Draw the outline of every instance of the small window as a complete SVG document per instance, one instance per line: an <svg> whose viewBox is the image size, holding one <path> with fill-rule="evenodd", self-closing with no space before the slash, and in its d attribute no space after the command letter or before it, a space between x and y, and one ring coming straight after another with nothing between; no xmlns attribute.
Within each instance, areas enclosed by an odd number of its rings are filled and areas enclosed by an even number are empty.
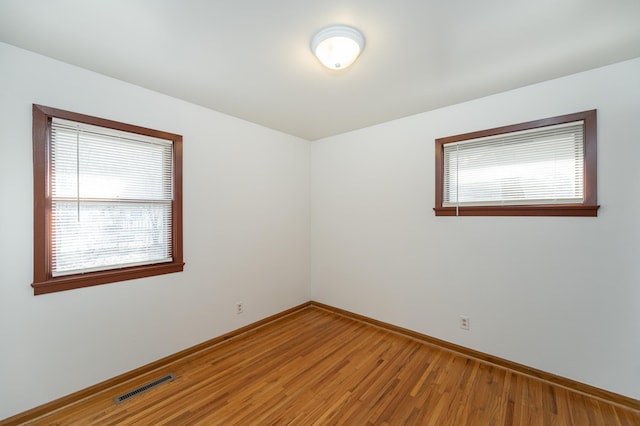
<svg viewBox="0 0 640 426"><path fill-rule="evenodd" d="M34 179L34 294L40 294L180 271L183 269L182 252L181 162L182 140L181 136L41 106L33 105Z"/></svg>
<svg viewBox="0 0 640 426"><path fill-rule="evenodd" d="M436 139L436 203L435 212L437 216L469 215L558 216L597 216L596 175L596 110L584 112L466 134Z"/></svg>

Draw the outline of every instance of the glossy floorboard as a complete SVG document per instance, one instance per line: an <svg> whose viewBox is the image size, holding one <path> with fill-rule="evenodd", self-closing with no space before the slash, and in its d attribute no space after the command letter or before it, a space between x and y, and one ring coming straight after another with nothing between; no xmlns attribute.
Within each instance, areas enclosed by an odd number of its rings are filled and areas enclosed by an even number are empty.
<svg viewBox="0 0 640 426"><path fill-rule="evenodd" d="M640 413L614 405L532 378L451 352L314 307L308 307L281 319L203 351L162 370L80 402L29 424L64 425L310 425L319 424L366 425L640 425ZM113 397L170 372L176 374L176 379L117 405L113 401Z"/></svg>

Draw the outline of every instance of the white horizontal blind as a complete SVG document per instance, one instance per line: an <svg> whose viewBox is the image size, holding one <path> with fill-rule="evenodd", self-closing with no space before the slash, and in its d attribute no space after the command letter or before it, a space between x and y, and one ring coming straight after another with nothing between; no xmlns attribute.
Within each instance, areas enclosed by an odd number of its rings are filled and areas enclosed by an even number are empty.
<svg viewBox="0 0 640 426"><path fill-rule="evenodd" d="M583 121L569 123L446 144L443 148L444 162L443 207L470 206L520 205L565 204L583 203L584 150Z"/></svg>
<svg viewBox="0 0 640 426"><path fill-rule="evenodd" d="M173 191L173 168L172 141L65 120L53 118L51 129L51 184L52 208L51 217L52 239L52 275L57 276L171 261L172 247L171 227Z"/></svg>

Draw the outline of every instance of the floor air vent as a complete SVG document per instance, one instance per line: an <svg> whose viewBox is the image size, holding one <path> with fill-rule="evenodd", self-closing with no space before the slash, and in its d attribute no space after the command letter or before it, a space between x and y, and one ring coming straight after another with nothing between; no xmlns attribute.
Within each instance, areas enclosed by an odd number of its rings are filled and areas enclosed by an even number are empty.
<svg viewBox="0 0 640 426"><path fill-rule="evenodd" d="M135 389L124 394L114 398L115 403L118 404L134 396L144 392L153 388L165 382L171 381L175 378L174 374L170 374L163 377L141 386Z"/></svg>

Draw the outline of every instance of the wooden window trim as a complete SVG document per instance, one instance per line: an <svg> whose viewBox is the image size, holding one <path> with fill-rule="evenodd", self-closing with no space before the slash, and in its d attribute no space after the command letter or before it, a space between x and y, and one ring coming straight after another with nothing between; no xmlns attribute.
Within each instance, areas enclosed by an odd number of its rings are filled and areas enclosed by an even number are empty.
<svg viewBox="0 0 640 426"><path fill-rule="evenodd" d="M597 204L597 110L590 110L581 112L479 131L436 139L435 144L435 206L434 210L436 216L568 216L595 217L599 208ZM584 120L584 202L580 204L525 205L449 207L442 207L443 197L444 167L444 145L450 143L531 129L572 122Z"/></svg>
<svg viewBox="0 0 640 426"><path fill-rule="evenodd" d="M32 286L36 295L140 278L182 271L184 267L183 257L182 214L182 136L174 134L62 110L34 104L32 108L33 122L34 203L34 279ZM174 169L174 199L172 205L172 261L158 264L145 265L56 277L52 276L50 244L51 240L51 214L50 135L50 124L53 117L59 118L156 137L173 141Z"/></svg>

